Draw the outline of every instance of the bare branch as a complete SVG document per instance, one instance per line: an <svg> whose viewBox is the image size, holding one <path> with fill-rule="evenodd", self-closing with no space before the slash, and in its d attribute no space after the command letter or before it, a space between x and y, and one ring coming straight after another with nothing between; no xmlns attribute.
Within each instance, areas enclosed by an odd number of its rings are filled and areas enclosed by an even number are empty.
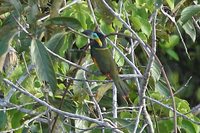
<svg viewBox="0 0 200 133"><path fill-rule="evenodd" d="M75 4L79 2L81 2L81 0L75 0L70 3L66 5L60 9L59 8L59 13L66 9L66 8L70 7ZM41 18L38 20L36 21L40 22L50 17L50 15L46 15L48 16L45 16Z"/></svg>
<svg viewBox="0 0 200 133"><path fill-rule="evenodd" d="M191 60L190 56L188 52L188 50L182 35L178 26L175 20L175 17L170 16L167 12L164 11L163 6L161 8L162 13L171 20L174 24L175 25L180 37L184 47L186 53L189 59Z"/></svg>
<svg viewBox="0 0 200 133"><path fill-rule="evenodd" d="M81 69L87 72L91 73L93 73L83 67L72 62L62 57L55 53L45 46L44 46L48 52L52 55L65 62L73 66Z"/></svg>
<svg viewBox="0 0 200 133"><path fill-rule="evenodd" d="M118 129L117 129L108 123L106 122L99 121L98 119L94 119L89 117L75 114L63 111L56 108L36 97L24 89L21 88L17 86L13 83L7 79L4 78L3 81L12 87L19 91L25 95L26 95L31 98L35 101L39 103L44 106L48 107L51 110L61 115L63 115L73 119L80 119L88 121L93 122L103 127L105 127L113 129L117 132L122 132Z"/></svg>
<svg viewBox="0 0 200 133"><path fill-rule="evenodd" d="M171 107L163 103L161 103L161 102L150 97L145 96L145 99L147 99L162 106L172 111L176 111L177 115L183 117L183 118L188 120L198 125L200 125L200 122L194 120L179 112L175 110Z"/></svg>

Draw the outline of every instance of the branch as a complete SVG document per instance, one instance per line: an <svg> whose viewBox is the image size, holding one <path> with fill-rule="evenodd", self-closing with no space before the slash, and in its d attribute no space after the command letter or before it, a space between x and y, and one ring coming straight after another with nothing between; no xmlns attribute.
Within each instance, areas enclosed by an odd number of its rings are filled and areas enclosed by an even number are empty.
<svg viewBox="0 0 200 133"><path fill-rule="evenodd" d="M50 109L48 110L51 110L61 115L63 115L69 117L73 119L79 119L88 121L93 122L99 125L100 126L101 126L113 129L117 132L121 132L121 131L115 128L111 125L109 123L100 121L96 119L95 119L85 116L75 114L63 111L56 108L36 97L24 89L21 88L17 86L13 83L7 79L4 78L3 81L9 85L22 93L27 96L31 98L35 101L48 108Z"/></svg>
<svg viewBox="0 0 200 133"><path fill-rule="evenodd" d="M55 53L45 46L44 46L48 52L52 55L65 62L77 68L79 68L87 72L91 73L93 73L83 67L79 65L77 65L77 64L70 61L62 57Z"/></svg>
<svg viewBox="0 0 200 133"><path fill-rule="evenodd" d="M46 110L45 112L43 112L34 117L30 119L25 121L21 126L16 128L4 131L1 131L1 133L15 132L16 131L22 129L24 127L29 127L29 122L30 124L33 120L34 121L39 118L46 114Z"/></svg>
<svg viewBox="0 0 200 133"><path fill-rule="evenodd" d="M75 0L73 1L67 5L66 5L60 9L59 8L59 13L66 9L66 8L70 7L75 4L79 2L81 2L81 0ZM41 18L38 20L36 21L40 22L50 17L50 15L46 15L48 16L45 16Z"/></svg>
<svg viewBox="0 0 200 133"><path fill-rule="evenodd" d="M139 126L140 116L143 109L143 106L140 106L137 117L135 123L135 125L133 133L136 133L137 132L138 124Z"/></svg>
<svg viewBox="0 0 200 133"><path fill-rule="evenodd" d="M161 102L150 97L145 96L145 99L147 99L155 103L157 103L157 104L162 106L172 111L176 111L176 114L179 116L183 117L183 118L188 120L198 125L200 125L200 122L194 120L179 112L175 110L171 107L163 103L161 103Z"/></svg>
<svg viewBox="0 0 200 133"><path fill-rule="evenodd" d="M143 80L141 82L141 90L139 96L140 94L140 106L144 106L143 110L144 114L144 116L146 119L147 123L149 126L149 131L153 133L154 131L153 125L149 115L146 108L146 100L144 98L146 94L145 94L146 92L149 79L151 70L153 63L155 60L155 56L154 56L156 52L156 27L157 11L158 13L157 9L156 9L153 16L155 17L153 17L152 32L152 53L150 55L148 63L145 71Z"/></svg>
<svg viewBox="0 0 200 133"><path fill-rule="evenodd" d="M102 122L104 121L103 118L100 106L99 105L94 96L94 94L93 94L89 85L88 82L85 82L86 85L90 96L96 107L99 117ZM89 65L87 61L83 64L84 68L87 68L90 64ZM83 76L85 80L87 79L86 76L86 74L84 70L83 72Z"/></svg>
<svg viewBox="0 0 200 133"><path fill-rule="evenodd" d="M186 53L189 59L191 60L190 56L188 52L187 47L184 40L182 35L177 24L175 20L175 17L170 16L167 12L164 11L163 6L162 4L161 8L161 12L173 22L176 27L177 30L182 42Z"/></svg>

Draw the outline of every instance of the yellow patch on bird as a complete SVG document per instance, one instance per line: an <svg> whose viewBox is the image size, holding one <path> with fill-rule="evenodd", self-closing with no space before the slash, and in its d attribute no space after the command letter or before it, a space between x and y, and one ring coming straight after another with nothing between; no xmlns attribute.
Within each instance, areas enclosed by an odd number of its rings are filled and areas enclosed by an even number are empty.
<svg viewBox="0 0 200 133"><path fill-rule="evenodd" d="M95 65L99 68L99 67L95 58L92 58L93 61Z"/></svg>
<svg viewBox="0 0 200 133"><path fill-rule="evenodd" d="M105 47L107 48L95 48L95 50L106 50L110 48Z"/></svg>

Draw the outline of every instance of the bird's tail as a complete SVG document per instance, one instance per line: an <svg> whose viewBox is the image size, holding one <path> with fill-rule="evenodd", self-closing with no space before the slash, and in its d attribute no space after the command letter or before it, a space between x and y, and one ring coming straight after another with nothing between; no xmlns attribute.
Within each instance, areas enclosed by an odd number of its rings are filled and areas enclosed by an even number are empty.
<svg viewBox="0 0 200 133"><path fill-rule="evenodd" d="M120 77L116 77L116 79L113 79L114 82L117 89L117 96L118 104L121 105L128 105L132 103L129 98L129 91L130 91L128 86Z"/></svg>

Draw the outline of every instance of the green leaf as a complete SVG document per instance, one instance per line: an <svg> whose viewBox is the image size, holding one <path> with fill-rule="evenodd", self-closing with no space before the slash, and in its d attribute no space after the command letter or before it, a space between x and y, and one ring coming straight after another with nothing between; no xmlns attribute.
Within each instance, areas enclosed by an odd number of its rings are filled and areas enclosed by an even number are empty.
<svg viewBox="0 0 200 133"><path fill-rule="evenodd" d="M22 6L21 2L18 0L9 0L10 3L14 6L18 13L21 12Z"/></svg>
<svg viewBox="0 0 200 133"><path fill-rule="evenodd" d="M127 132L131 132L129 133L133 132L133 128L135 123L127 119L128 120L124 119L116 118L117 119L110 118L114 120L111 121L116 121L118 123L120 123L118 124L122 127L126 127L121 129L125 130ZM140 128L141 127L138 127L138 131Z"/></svg>
<svg viewBox="0 0 200 133"><path fill-rule="evenodd" d="M179 57L177 53L173 50L171 49L167 49L166 51L168 55L177 61L179 61Z"/></svg>
<svg viewBox="0 0 200 133"><path fill-rule="evenodd" d="M64 32L60 32L62 33L58 33L52 36L48 42L46 44L47 47L52 51L57 54L58 54L60 49L62 46L63 45L66 33Z"/></svg>
<svg viewBox="0 0 200 133"><path fill-rule="evenodd" d="M120 65L120 67L124 65L124 61L125 62L123 57L119 54L120 53L116 51L114 52L114 56L115 62L116 62L119 67Z"/></svg>
<svg viewBox="0 0 200 133"><path fill-rule="evenodd" d="M155 90L159 92L161 94L166 96L170 96L169 90L168 89L166 85L166 84L161 81L157 81L159 82L156 82L155 86Z"/></svg>
<svg viewBox="0 0 200 133"><path fill-rule="evenodd" d="M174 9L174 0L166 0L166 1L169 6L171 10Z"/></svg>
<svg viewBox="0 0 200 133"><path fill-rule="evenodd" d="M175 98L176 105L177 109L178 112L179 110L179 112L184 114L190 111L190 107L188 102L185 100L177 98ZM188 116L190 115L192 114L188 114Z"/></svg>
<svg viewBox="0 0 200 133"><path fill-rule="evenodd" d="M39 78L39 79L43 81L47 81L49 83L53 93L56 91L57 86L57 82L52 62L48 53L44 46L39 40L33 39L31 43L31 54L32 60L36 67L36 71Z"/></svg>
<svg viewBox="0 0 200 133"><path fill-rule="evenodd" d="M101 0L92 0L91 2L93 6L95 11L98 13L99 13L101 19L102 17L103 21L107 23L107 24L111 24L115 17L114 16L110 11L103 3ZM109 6L112 7L113 7L113 5L110 0L108 0L106 1Z"/></svg>
<svg viewBox="0 0 200 133"><path fill-rule="evenodd" d="M5 112L4 111L0 111L0 129L4 129L6 125L7 121L7 116Z"/></svg>
<svg viewBox="0 0 200 133"><path fill-rule="evenodd" d="M179 36L175 35L171 35L169 38L169 42L168 40L164 45L164 47L168 49L171 48L172 48L178 44L180 40Z"/></svg>
<svg viewBox="0 0 200 133"><path fill-rule="evenodd" d="M193 5L189 6L184 9L183 10L181 13L181 18L179 19L179 23L182 25L184 25L187 21L191 19L192 17L193 16L197 14L199 14L200 10L200 5Z"/></svg>
<svg viewBox="0 0 200 133"><path fill-rule="evenodd" d="M87 43L88 39L85 37L78 35L76 38L76 45L79 49L80 48L84 47Z"/></svg>
<svg viewBox="0 0 200 133"><path fill-rule="evenodd" d="M136 5L139 6L145 3L147 1L145 0L136 0Z"/></svg>
<svg viewBox="0 0 200 133"><path fill-rule="evenodd" d="M75 38L74 36L76 35L73 34L67 34L64 39L62 47L61 46L59 55L62 56L66 56L66 52L68 55L71 54L70 51L70 49L73 47Z"/></svg>
<svg viewBox="0 0 200 133"><path fill-rule="evenodd" d="M161 69L157 61L155 61L154 60L153 65L151 69L151 74L154 81L155 82L159 81L161 74Z"/></svg>
<svg viewBox="0 0 200 133"><path fill-rule="evenodd" d="M148 20L140 18L141 25L141 29L143 33L144 33L149 37L151 33L151 29L152 31L150 23L149 24Z"/></svg>
<svg viewBox="0 0 200 133"><path fill-rule="evenodd" d="M16 128L20 126L21 126L22 122L22 119L24 115L25 114L19 111L15 111L14 115L13 115L11 120L12 128ZM19 129L17 133L21 132L20 131Z"/></svg>
<svg viewBox="0 0 200 133"><path fill-rule="evenodd" d="M141 16L135 15L133 16L131 16L131 20L134 26L134 28L138 29L136 30L141 30L145 35L149 37L151 33L151 29L152 31L151 26L147 19L142 18Z"/></svg>
<svg viewBox="0 0 200 133"><path fill-rule="evenodd" d="M140 17L135 16L131 16L131 18L130 18L132 22L132 24L133 24L135 29L138 30L140 29L141 25L139 18Z"/></svg>
<svg viewBox="0 0 200 133"><path fill-rule="evenodd" d="M31 5L30 8L27 9L27 13L26 17L28 24L34 24L32 25L36 24L37 20L36 21L37 17L38 13L39 15L39 11L37 3L36 3L32 1L33 2L28 3Z"/></svg>
<svg viewBox="0 0 200 133"><path fill-rule="evenodd" d="M13 38L16 33L16 31L18 30L14 29L8 32L6 30L6 26L5 28L1 28L0 33L0 56L4 54L7 50L9 46L9 45ZM5 33L7 34L2 34Z"/></svg>
<svg viewBox="0 0 200 133"><path fill-rule="evenodd" d="M101 21L100 27L102 31L106 34L108 34L114 32L115 32L112 26L112 24L109 24L109 25L103 21Z"/></svg>
<svg viewBox="0 0 200 133"><path fill-rule="evenodd" d="M192 21L193 20L188 20L183 26L183 28L187 34L191 37L192 41L195 42L196 38L196 30L194 25Z"/></svg>
<svg viewBox="0 0 200 133"><path fill-rule="evenodd" d="M112 83L107 83L109 84L104 84L99 87L96 94L96 98L97 102L99 102L107 91L112 87Z"/></svg>
<svg viewBox="0 0 200 133"><path fill-rule="evenodd" d="M76 30L82 29L82 26L80 22L76 19L72 17L55 17L53 18L52 18L46 21L46 25L57 25L62 26L69 27Z"/></svg>
<svg viewBox="0 0 200 133"><path fill-rule="evenodd" d="M197 133L195 128L193 124L194 123L192 123L188 120L183 119L180 127L185 130L186 133Z"/></svg>
<svg viewBox="0 0 200 133"><path fill-rule="evenodd" d="M158 122L158 126L160 131L164 131L165 133L169 133L173 131L173 124L172 120L161 120Z"/></svg>

